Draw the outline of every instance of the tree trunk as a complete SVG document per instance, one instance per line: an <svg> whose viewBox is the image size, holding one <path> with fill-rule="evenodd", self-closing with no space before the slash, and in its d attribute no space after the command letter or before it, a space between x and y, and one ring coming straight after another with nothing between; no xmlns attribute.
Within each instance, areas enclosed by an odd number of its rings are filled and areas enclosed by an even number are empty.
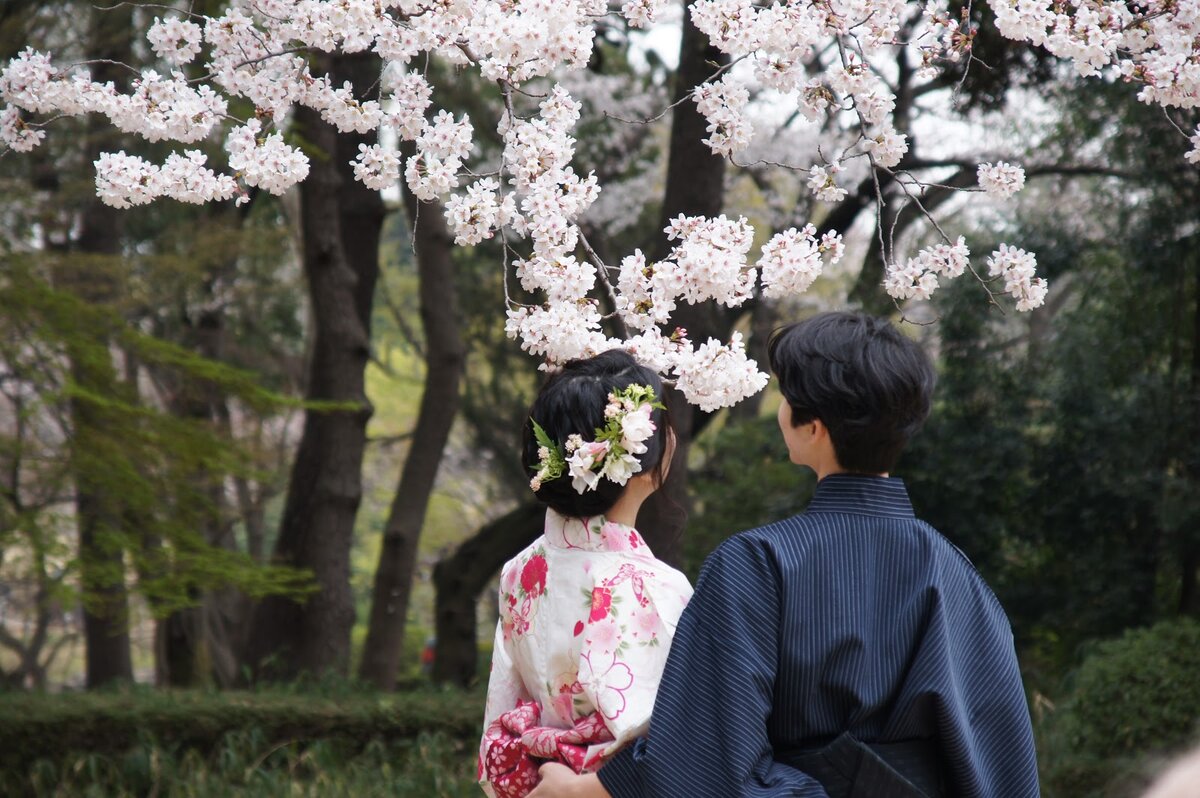
<svg viewBox="0 0 1200 798"><path fill-rule="evenodd" d="M433 678L436 682L470 686L476 678L478 659L476 609L479 594L502 566L539 536L543 529L544 507L536 502L520 506L483 527L452 554L437 563L432 574L436 592L435 606L436 652L433 667Z"/></svg>
<svg viewBox="0 0 1200 798"><path fill-rule="evenodd" d="M120 497L105 489L102 468L94 455L104 450L107 428L103 407L78 395L71 400L76 490L76 511L79 534L80 579L84 593L83 614L87 687L93 688L116 682L133 680L128 623L128 599L125 581L124 542L120 527ZM60 286L97 305L114 302L118 289L114 265L121 252L123 214L91 196L81 210L76 252L100 258L67 256L55 277ZM114 62L128 62L132 20L129 7L106 12L93 11L90 38L93 57ZM68 350L73 381L89 396L113 396L122 390L110 357L94 355L95 342L85 352ZM92 117L89 121L85 147L89 164L105 148L104 123ZM113 63L96 62L92 79L123 86L127 72Z"/></svg>
<svg viewBox="0 0 1200 798"><path fill-rule="evenodd" d="M180 687L218 684L229 687L238 675L236 663L228 654L234 646L235 624L226 622L247 604L244 594L234 588L228 587L194 594L195 604L172 612L157 622L155 644L157 682L162 685ZM186 379L177 391L172 406L173 414L215 427L223 423L226 399L218 387L203 381ZM204 514L203 525L204 540L209 546L234 551L236 546L222 508L227 504L224 475L201 472L194 475L195 485L207 484L209 508ZM194 322L188 320L187 346L206 359L219 362L223 357L225 330L223 312L218 306L201 311ZM236 267L236 261L225 265L230 272ZM210 297L214 280L210 278L208 287Z"/></svg>
<svg viewBox="0 0 1200 798"><path fill-rule="evenodd" d="M366 137L339 133L309 109L299 108L296 124L315 151L309 176L300 186L303 259L315 329L305 398L351 405L345 409L308 411L291 475L280 531L273 555L275 563L311 570L317 589L305 601L269 596L255 610L244 659L256 675L272 678L291 678L300 674L347 673L354 608L349 580L354 521L361 497L361 471L370 406L365 393L365 371L369 354L370 307L378 271L378 245L384 214L381 197L353 179L349 163ZM318 57L318 68L331 65L335 85L350 79L360 97L379 76L378 61L370 55Z"/></svg>
<svg viewBox="0 0 1200 798"><path fill-rule="evenodd" d="M422 398L412 440L384 530L381 551L374 582L371 613L359 676L386 691L394 688L403 650L408 608L417 561L419 539L440 463L458 410L465 348L460 331L453 256L453 238L447 227L441 203L420 203L405 186L402 190L409 222L414 236L419 282L420 313L424 335L426 371Z"/></svg>
<svg viewBox="0 0 1200 798"><path fill-rule="evenodd" d="M716 216L723 210L726 162L705 145L707 121L689 98L695 86L710 77L717 67L728 63L728 56L713 47L691 21L690 0L685 7L679 66L675 76L672 119L666 183L660 219L660 233L649 250L657 260L667 256L670 246L661 230L673 218L680 214ZM669 389L666 399L677 431L677 445L670 473L665 485L644 504L638 518L638 526L655 555L672 564L680 561L680 543L688 502L687 457L694 433L703 423L701 415ZM709 337L725 338L739 311L729 311L710 302L700 306L681 303L674 316L676 323L686 328L691 340L703 342Z"/></svg>

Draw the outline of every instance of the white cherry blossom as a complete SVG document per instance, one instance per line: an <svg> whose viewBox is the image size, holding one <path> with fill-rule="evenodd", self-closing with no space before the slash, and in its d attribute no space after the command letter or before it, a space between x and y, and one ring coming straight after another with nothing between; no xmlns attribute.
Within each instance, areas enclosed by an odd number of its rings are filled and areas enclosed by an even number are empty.
<svg viewBox="0 0 1200 798"><path fill-rule="evenodd" d="M419 199L442 201L457 244L470 246L504 232L513 277L536 296L533 306L508 306L507 331L548 367L619 346L677 383L687 399L708 411L733 404L761 387L766 378L747 357L740 336L695 345L670 323L679 302L743 303L758 290L771 297L803 292L844 252L841 238L800 223L769 236L757 263L747 260L756 232L745 218L678 217L667 226L670 251L652 262L641 251L613 253L611 265L598 264L580 230L620 214L623 194L615 191L597 206L602 186L576 151L577 127L601 114L583 71L592 55L598 18L616 13L633 27L649 25L666 6L659 0L623 0L618 11L601 0L395 0L235 0L217 15L155 18L146 35L158 69L132 74L128 89L95 81L86 62L73 66L27 47L0 69L0 151L26 152L53 134L55 118L99 113L125 134L174 145L158 164L117 151L96 160L96 194L118 208L169 198L185 202L244 201L252 187L280 195L308 176L309 156L283 138L297 107L310 108L340 131L384 135L362 145L353 162L354 176L372 189L386 189L402 178ZM712 152L731 159L759 147L750 115L766 104L840 131L843 147L795 167L816 200L836 204L848 195L838 180L902 166L910 147L883 64L898 47L908 47L913 67L926 77L969 56L974 32L951 5L936 0L917 10L902 0L831 0L819 3L698 0L689 7L693 23L733 62L692 89L689 99L708 122L704 140ZM1124 79L1140 86L1140 100L1170 108L1200 107L1200 0L1071 0L990 0L999 33L1066 58L1080 74ZM506 98L495 132L504 145L498 159L479 155L472 122L444 111L422 69L431 58L498 83ZM943 240L887 267L884 288L898 300L923 299L968 268L970 254L961 240ZM1048 289L1032 254L1003 244L987 260L987 274L1024 311L1041 305ZM311 53L375 53L384 61L379 80L366 96L316 70ZM1026 182L1022 167L1001 161L979 165L978 185L991 196L1008 198ZM615 311L630 334L626 341L606 335L604 314ZM1188 163L1200 163L1199 127L1182 150ZM415 142L416 153L402 163L394 139ZM174 70L186 63L208 76L193 80Z"/></svg>
<svg viewBox="0 0 1200 798"><path fill-rule="evenodd" d="M1023 188L1026 178L1024 170L1020 167L1002 161L995 164L985 163L979 165L977 172L979 184L988 195L1003 199L1007 199Z"/></svg>

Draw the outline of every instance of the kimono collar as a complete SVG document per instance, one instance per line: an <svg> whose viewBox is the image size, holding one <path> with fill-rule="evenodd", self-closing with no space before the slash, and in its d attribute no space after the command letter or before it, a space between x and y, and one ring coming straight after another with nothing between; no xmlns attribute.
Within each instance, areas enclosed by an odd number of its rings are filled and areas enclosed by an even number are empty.
<svg viewBox="0 0 1200 798"><path fill-rule="evenodd" d="M899 478L843 473L827 475L818 483L813 497L807 509L808 513L841 513L898 518L915 518L904 482Z"/></svg>
<svg viewBox="0 0 1200 798"><path fill-rule="evenodd" d="M593 551L619 552L640 551L649 555L649 550L641 536L633 527L609 521L601 515L583 519L562 516L552 509L547 509L544 532L547 541L552 547Z"/></svg>

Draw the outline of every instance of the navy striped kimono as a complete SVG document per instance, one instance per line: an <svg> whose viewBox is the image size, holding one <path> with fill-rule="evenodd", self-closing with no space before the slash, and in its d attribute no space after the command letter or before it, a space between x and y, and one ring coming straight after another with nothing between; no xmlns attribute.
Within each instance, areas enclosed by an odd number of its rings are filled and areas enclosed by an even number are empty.
<svg viewBox="0 0 1200 798"><path fill-rule="evenodd" d="M845 732L870 745L930 739L947 795L1025 798L1039 793L1031 723L1007 618L998 601L965 556L930 526L916 519L900 479L840 474L822 479L806 513L734 536L709 556L676 632L647 735L617 755L599 771L600 780L614 798L737 798L741 796L826 796L821 783L795 766L803 754L827 745Z"/></svg>

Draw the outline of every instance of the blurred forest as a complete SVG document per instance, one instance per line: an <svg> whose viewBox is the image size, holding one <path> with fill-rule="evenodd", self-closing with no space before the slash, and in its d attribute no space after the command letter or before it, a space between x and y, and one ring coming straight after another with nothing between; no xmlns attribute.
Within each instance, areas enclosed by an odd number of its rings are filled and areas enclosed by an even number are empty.
<svg viewBox="0 0 1200 798"><path fill-rule="evenodd" d="M290 135L314 156L312 174L295 195L196 208L166 202L117 212L95 198L91 161L103 149L155 154L155 147L92 120L64 120L32 157L0 157L0 751L0 793L44 794L194 794L311 794L474 795L474 747L500 566L541 532L541 516L517 460L519 427L540 378L535 362L504 336L505 254L497 243L454 248L436 203L420 203L405 191L374 193L351 179L348 162L364 137L337 133L313 114L297 113ZM746 214L765 237L800 218L847 234L851 265L822 277L801 302L682 309L693 340L743 330L759 360L772 327L824 309L853 307L893 316L936 357L940 377L934 413L899 465L917 511L970 556L1009 612L1036 722L1047 796L1135 795L1163 760L1200 739L1200 172L1184 163L1179 128L1194 129L1200 113L1166 116L1121 82L1080 82L1053 63L980 36L980 55L993 66L911 91L909 167L956 188L974 184L974 164L999 152L1026 161L1031 184L1011 205L964 208L951 191L933 192L925 204L978 254L1001 239L1035 252L1052 289L1046 306L1030 314L1003 313L969 277L900 309L881 291L880 223L914 251L922 242L918 213L896 200L877 218L869 176L838 205L812 202L799 176L759 168L734 173L699 144L705 123L688 102L657 125L628 126L588 110L578 135L581 174L595 169L608 195L586 233L600 253L663 252L662 221L682 213ZM653 548L694 576L707 553L727 535L804 509L813 479L790 465L776 429L774 390L714 416L672 401L681 441L670 483L640 521ZM0 59L31 45L137 65L149 56L137 33L154 12L131 3L103 11L76 0L11 0L0 7ZM720 57L686 24L677 64L638 49L628 30L606 29L578 97L593 111L612 101L647 116L687 91ZM430 75L464 112L495 114L496 92L434 62ZM330 56L328 68L366 94L379 72L368 56ZM129 72L112 63L95 64L96 78L123 84ZM946 130L971 144L952 152L941 141Z"/></svg>

